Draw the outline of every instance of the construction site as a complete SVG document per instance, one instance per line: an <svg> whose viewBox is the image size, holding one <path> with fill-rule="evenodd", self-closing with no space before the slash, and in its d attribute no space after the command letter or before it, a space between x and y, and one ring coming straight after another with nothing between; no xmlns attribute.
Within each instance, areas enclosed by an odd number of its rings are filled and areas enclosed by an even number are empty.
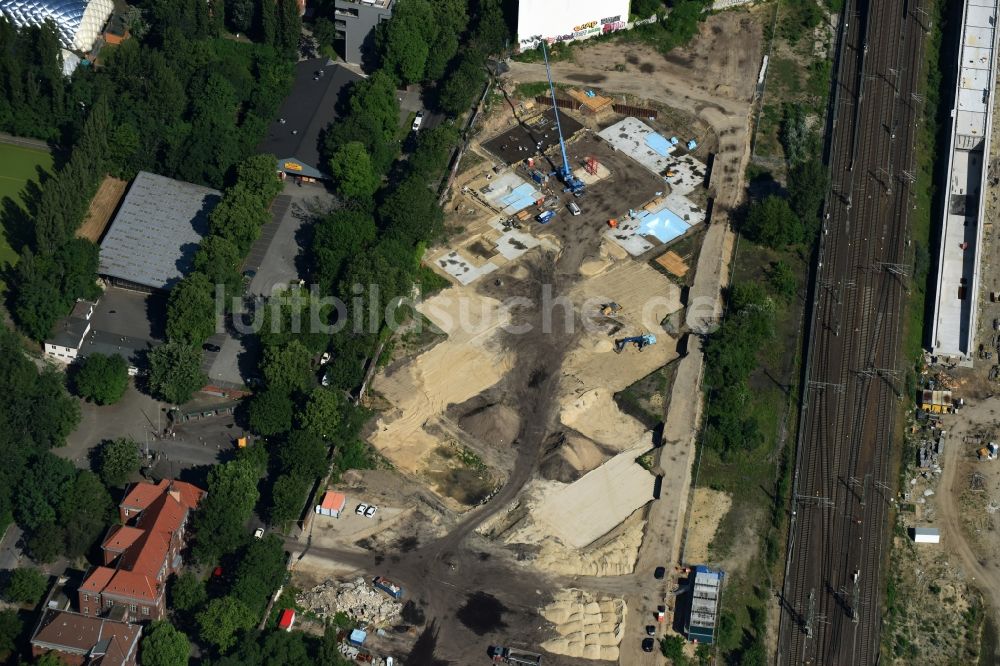
<svg viewBox="0 0 1000 666"><path fill-rule="evenodd" d="M753 79L760 64L756 51L739 69L704 63L690 71L642 48L638 51L664 69L659 80L691 92L677 106L619 89L614 82L571 84L576 63L513 65L498 87L445 198L447 242L427 249L423 262L450 285L417 305L421 344L403 345L369 385L370 405L379 411L365 436L393 472L351 472L336 489L354 501L379 503L376 518L309 516L309 545L294 564L295 583L322 614L334 613L344 584L376 564L404 587L418 618L459 618L436 626L432 657L470 664L469 655L508 644L545 654L545 664L662 663L644 641L676 634L711 641L723 575L704 572L695 603L677 589L695 591L693 567L705 561L679 562L684 529L689 508L691 474L701 407L701 336L718 321L733 243L728 214L741 197ZM644 404L660 418L654 425L623 408L621 393L659 371L671 377ZM714 16L691 48L704 53L718 46L718 25L734 23L733 15ZM720 515L695 521L694 553L705 554ZM381 625L400 624L393 611L377 612ZM717 506L716 498L699 491L695 503ZM522 83L535 90L545 81L545 94L521 94ZM674 610L699 617L697 631Z"/></svg>

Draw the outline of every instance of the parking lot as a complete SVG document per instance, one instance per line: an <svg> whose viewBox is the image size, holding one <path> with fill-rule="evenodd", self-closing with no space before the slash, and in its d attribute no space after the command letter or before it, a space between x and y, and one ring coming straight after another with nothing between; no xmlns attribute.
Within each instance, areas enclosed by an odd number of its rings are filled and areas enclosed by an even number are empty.
<svg viewBox="0 0 1000 666"><path fill-rule="evenodd" d="M271 207L271 221L263 227L261 235L252 248L244 264L244 271L252 271L246 295L268 296L276 289L280 289L305 277L306 273L302 252L303 244L302 232L306 223L329 210L332 199L322 184L304 184L300 186L287 180L282 195L277 197ZM228 327L210 338L208 344L219 347L219 352L205 351L203 369L214 384L229 388L243 386L256 369L260 352L255 346L256 337L251 334L242 334Z"/></svg>

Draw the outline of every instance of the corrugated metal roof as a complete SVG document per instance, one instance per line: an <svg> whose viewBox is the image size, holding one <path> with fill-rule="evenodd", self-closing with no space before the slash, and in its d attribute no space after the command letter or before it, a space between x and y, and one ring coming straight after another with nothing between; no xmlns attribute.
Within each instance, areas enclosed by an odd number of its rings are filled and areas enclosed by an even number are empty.
<svg viewBox="0 0 1000 666"><path fill-rule="evenodd" d="M133 181L101 245L99 274L124 280L155 289L165 290L170 288L191 270L194 256L202 239L208 233L208 214L221 198L220 192L206 187L178 181L147 172L140 172Z"/></svg>

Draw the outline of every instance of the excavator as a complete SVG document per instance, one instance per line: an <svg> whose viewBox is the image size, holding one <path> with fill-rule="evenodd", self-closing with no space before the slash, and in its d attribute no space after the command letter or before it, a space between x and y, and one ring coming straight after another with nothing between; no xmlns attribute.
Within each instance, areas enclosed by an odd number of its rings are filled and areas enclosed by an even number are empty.
<svg viewBox="0 0 1000 666"><path fill-rule="evenodd" d="M657 340L654 334L644 334L642 335L628 337L614 340L614 349L616 353L621 353L627 345L633 343L637 350L641 352L645 347L656 344Z"/></svg>
<svg viewBox="0 0 1000 666"><path fill-rule="evenodd" d="M600 311L603 316L608 317L614 316L619 314L622 309L621 305L615 302L608 302L610 303L603 304Z"/></svg>

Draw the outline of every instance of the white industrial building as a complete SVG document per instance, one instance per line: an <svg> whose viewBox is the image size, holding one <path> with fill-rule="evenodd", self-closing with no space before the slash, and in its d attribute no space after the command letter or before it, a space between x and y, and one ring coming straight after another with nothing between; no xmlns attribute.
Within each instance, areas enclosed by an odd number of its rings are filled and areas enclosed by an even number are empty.
<svg viewBox="0 0 1000 666"><path fill-rule="evenodd" d="M57 28L62 46L67 49L81 51L89 51L100 34L104 25L112 13L114 6L113 0L0 0L0 11L17 27L41 25L50 20Z"/></svg>
<svg viewBox="0 0 1000 666"><path fill-rule="evenodd" d="M929 543L936 544L940 542L940 531L936 528L929 528L917 527L911 529L911 535L914 543Z"/></svg>
<svg viewBox="0 0 1000 666"><path fill-rule="evenodd" d="M951 142L948 158L948 177L942 223L934 313L930 350L936 355L971 360L977 331L977 302L979 297L982 250L984 192L987 174L985 156L989 155L995 82L994 71L995 61L997 0L967 0L964 7L961 49L952 121Z"/></svg>
<svg viewBox="0 0 1000 666"><path fill-rule="evenodd" d="M550 43L560 41L573 41L628 28L630 0L521 0L518 7L517 34L519 49L534 49L542 39Z"/></svg>

